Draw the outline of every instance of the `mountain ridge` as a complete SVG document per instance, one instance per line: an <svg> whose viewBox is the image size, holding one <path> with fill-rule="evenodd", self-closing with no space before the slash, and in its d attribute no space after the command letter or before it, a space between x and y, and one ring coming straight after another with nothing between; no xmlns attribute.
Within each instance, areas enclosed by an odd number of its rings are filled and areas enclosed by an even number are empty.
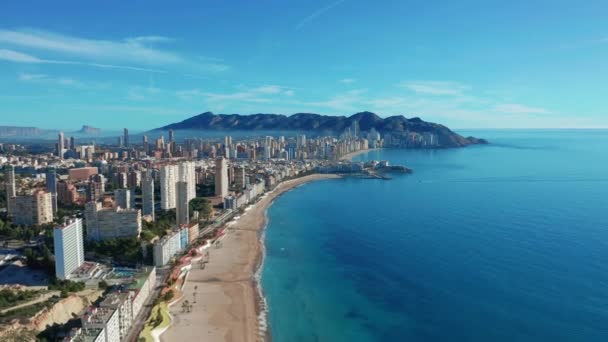
<svg viewBox="0 0 608 342"><path fill-rule="evenodd" d="M174 123L157 128L151 131L184 130L203 130L218 131L222 130L261 131L281 130L286 131L301 131L337 134L341 133L355 121L357 121L361 131L368 131L373 128L382 134L403 135L411 133L436 135L438 140L436 147L460 147L475 144L484 144L488 142L483 139L479 139L472 137L464 137L452 131L446 126L435 123L427 122L418 117L408 119L402 115L391 116L383 118L372 112L367 111L356 113L350 116L330 116L313 113L296 113L288 116L283 114L270 114L258 113L246 115L236 114L215 114L209 111L191 117L180 122Z"/></svg>

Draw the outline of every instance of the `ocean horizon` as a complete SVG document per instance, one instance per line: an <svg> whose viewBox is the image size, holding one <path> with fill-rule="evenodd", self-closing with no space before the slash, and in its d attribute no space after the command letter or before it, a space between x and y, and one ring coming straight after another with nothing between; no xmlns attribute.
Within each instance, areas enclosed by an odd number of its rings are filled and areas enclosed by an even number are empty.
<svg viewBox="0 0 608 342"><path fill-rule="evenodd" d="M457 132L488 139L491 145L441 150L411 150L383 149L356 156L355 160L383 160L412 167L412 175L394 175L391 181L348 178L313 182L284 193L268 210L268 223L263 237L266 253L261 272L261 282L268 307L269 332L276 341L534 341L604 341L608 339L608 222L607 207L608 163L604 157L608 148L608 130L479 130Z"/></svg>

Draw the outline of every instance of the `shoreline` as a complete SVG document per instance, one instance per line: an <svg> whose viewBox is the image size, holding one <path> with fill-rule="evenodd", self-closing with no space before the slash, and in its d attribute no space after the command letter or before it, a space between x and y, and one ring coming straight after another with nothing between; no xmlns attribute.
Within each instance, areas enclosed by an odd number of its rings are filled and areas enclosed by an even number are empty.
<svg viewBox="0 0 608 342"><path fill-rule="evenodd" d="M366 149L353 152L347 154L341 157L340 156L340 160L352 160L353 157L370 152L379 150L382 148L369 148L371 149Z"/></svg>
<svg viewBox="0 0 608 342"><path fill-rule="evenodd" d="M267 211L277 197L294 188L312 181L341 178L333 174L313 174L280 183L273 191L269 192L241 216L239 220L228 228L219 248L212 247L208 249L210 255L209 261L204 270L194 264L190 271L187 280L183 286L184 300L189 300L193 306L191 312L184 313L178 304L169 309L173 319L171 326L160 337L160 341L195 340L234 342L270 341L269 326L266 313L268 309L261 285L261 275L265 255L264 234L268 222Z"/></svg>

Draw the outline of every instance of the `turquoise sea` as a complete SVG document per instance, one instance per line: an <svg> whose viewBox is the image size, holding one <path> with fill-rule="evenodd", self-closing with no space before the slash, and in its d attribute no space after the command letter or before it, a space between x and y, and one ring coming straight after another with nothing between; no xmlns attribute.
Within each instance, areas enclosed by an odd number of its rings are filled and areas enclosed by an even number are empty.
<svg viewBox="0 0 608 342"><path fill-rule="evenodd" d="M262 287L268 302L270 330L275 341L608 341L608 130L498 130L465 132L491 141L492 145L434 151L381 150L358 156L357 160L380 159L414 168L414 174L396 176L391 181L351 179L329 180L306 184L281 196L269 209L265 242L267 254L262 272Z"/></svg>

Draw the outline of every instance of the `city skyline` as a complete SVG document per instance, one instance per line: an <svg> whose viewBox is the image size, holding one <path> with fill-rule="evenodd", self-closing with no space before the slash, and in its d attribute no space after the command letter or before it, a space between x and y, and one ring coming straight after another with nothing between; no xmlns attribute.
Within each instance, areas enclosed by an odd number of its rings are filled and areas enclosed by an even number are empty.
<svg viewBox="0 0 608 342"><path fill-rule="evenodd" d="M383 117L393 115L418 116L430 121L456 128L591 128L608 127L601 85L607 74L605 66L608 42L601 14L606 10L605 2L591 1L584 8L563 2L543 1L532 4L517 2L502 5L500 12L493 6L470 1L456 3L387 1L376 7L360 0L269 2L263 6L242 1L191 3L178 7L148 2L145 6L119 3L106 7L70 3L36 4L37 11L22 3L7 4L0 15L0 87L4 125L29 126L52 129L90 125L104 129L145 130L181 120L203 112L251 114L257 112L287 114L310 112L329 115L348 115L369 109ZM76 14L66 21L59 13L68 10ZM163 13L167 20L159 20L157 13ZM113 26L105 25L110 14ZM547 20L537 21L539 14Z"/></svg>

